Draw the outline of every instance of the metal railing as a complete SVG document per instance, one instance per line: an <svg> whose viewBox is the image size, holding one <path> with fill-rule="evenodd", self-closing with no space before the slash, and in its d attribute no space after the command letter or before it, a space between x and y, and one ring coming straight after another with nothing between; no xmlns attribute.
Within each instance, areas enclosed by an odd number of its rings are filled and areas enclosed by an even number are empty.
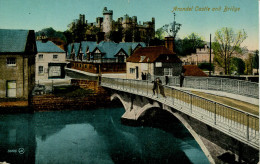
<svg viewBox="0 0 260 164"><path fill-rule="evenodd" d="M163 85L160 86L160 94L156 95L157 94L153 95L153 83L146 81L126 79L122 79L108 78L102 77L101 82L101 86L106 87L113 89L131 93L146 97L151 98L171 107L178 110L211 126L241 141L255 148L259 148L259 117L257 116L243 111L226 105L221 104L217 102L203 98L194 94L171 87Z"/></svg>
<svg viewBox="0 0 260 164"><path fill-rule="evenodd" d="M259 84L257 83L247 81L243 80L230 79L226 78L208 77L194 77L188 76L190 77L185 77L183 83L183 87L198 89L213 90L226 92L246 96L248 97L259 98ZM168 79L169 77L168 85L173 86L180 86L180 81L179 76L169 76ZM159 77L163 82L164 85L165 83L165 77L163 76L153 76L149 79L152 80L157 77Z"/></svg>

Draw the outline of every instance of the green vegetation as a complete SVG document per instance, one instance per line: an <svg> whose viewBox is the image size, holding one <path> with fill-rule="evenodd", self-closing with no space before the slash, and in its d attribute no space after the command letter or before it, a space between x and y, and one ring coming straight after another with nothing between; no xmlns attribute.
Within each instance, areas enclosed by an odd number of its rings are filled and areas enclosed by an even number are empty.
<svg viewBox="0 0 260 164"><path fill-rule="evenodd" d="M231 72L235 73L233 72L235 72L240 75L243 74L244 74L245 68L245 63L242 59L234 57L231 59Z"/></svg>
<svg viewBox="0 0 260 164"><path fill-rule="evenodd" d="M212 46L215 56L214 55L214 60L220 67L224 68L225 73L226 75L231 74L231 61L234 53L241 53L242 51L241 44L247 37L247 35L245 31L243 30L238 31L237 33L234 32L232 28L229 28L225 27L220 29L215 32L215 36L214 40L215 40Z"/></svg>
<svg viewBox="0 0 260 164"><path fill-rule="evenodd" d="M214 71L214 64L206 63L200 63L198 66L199 68L205 71L209 71L210 70Z"/></svg>
<svg viewBox="0 0 260 164"><path fill-rule="evenodd" d="M177 39L175 40L175 44L176 50L175 48L176 53L180 56L184 56L189 55L192 53L196 53L196 49L199 48L203 48L206 43L204 42L202 37L195 33L192 33L186 37L185 38L181 40L182 39Z"/></svg>
<svg viewBox="0 0 260 164"><path fill-rule="evenodd" d="M259 52L260 51L256 50L252 60L253 60L252 63L253 68L257 69L257 73L258 75L259 63Z"/></svg>
<svg viewBox="0 0 260 164"><path fill-rule="evenodd" d="M62 97L85 97L91 94L94 94L94 91L89 89L83 89L78 86L67 85L65 86L54 86L54 95Z"/></svg>
<svg viewBox="0 0 260 164"><path fill-rule="evenodd" d="M67 42L66 36L62 33L64 32L54 30L52 27L48 27L50 28L45 28L37 32L36 33L36 37L39 36L47 36L49 38L59 38L65 42Z"/></svg>

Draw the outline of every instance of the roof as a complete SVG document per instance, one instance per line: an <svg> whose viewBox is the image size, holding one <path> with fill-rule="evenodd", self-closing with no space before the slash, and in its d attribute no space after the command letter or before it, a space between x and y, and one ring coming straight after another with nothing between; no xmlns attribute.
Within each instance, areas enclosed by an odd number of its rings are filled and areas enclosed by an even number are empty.
<svg viewBox="0 0 260 164"><path fill-rule="evenodd" d="M98 49L105 55L102 57L107 58L116 58L116 56L122 49L129 57L133 51L139 46L144 47L146 46L145 43L141 42L132 42L116 43L112 41L103 41L99 43L99 44L93 41L83 41L80 43L73 43L69 44L67 48L68 52L67 58L71 58L72 48L73 46L74 48L76 56L79 52L80 47L83 54L85 59L87 55L86 53L88 49L90 53L94 52L97 48Z"/></svg>
<svg viewBox="0 0 260 164"><path fill-rule="evenodd" d="M67 47L67 59L70 59L71 56L72 44L69 44Z"/></svg>
<svg viewBox="0 0 260 164"><path fill-rule="evenodd" d="M120 42L122 43L118 43L116 51L115 50L115 55L118 54L122 49L129 57L131 54L131 52L135 50L138 45L142 46L143 47L147 46L144 44L146 43L140 42Z"/></svg>
<svg viewBox="0 0 260 164"><path fill-rule="evenodd" d="M96 42L92 41L82 41L81 44L82 51L85 57L86 55L86 51L89 50L91 52L94 50L97 44Z"/></svg>
<svg viewBox="0 0 260 164"><path fill-rule="evenodd" d="M207 76L207 74L206 74L199 68L195 65L185 65L183 66L184 72L184 76Z"/></svg>
<svg viewBox="0 0 260 164"><path fill-rule="evenodd" d="M80 43L74 43L73 46L75 54L76 57L79 53L80 47ZM72 51L73 51L73 50L72 49Z"/></svg>
<svg viewBox="0 0 260 164"><path fill-rule="evenodd" d="M177 55L166 48L167 47L161 46L155 46L153 47L143 47L136 50L127 60L127 62L141 62L145 63L149 62L152 63L156 61L161 62L174 62L181 63L181 61L177 56ZM141 56L145 56L146 57L142 60L144 61L139 61L141 60Z"/></svg>
<svg viewBox="0 0 260 164"><path fill-rule="evenodd" d="M104 41L100 42L97 46L97 48L102 52L100 53L104 53L105 54L104 58L115 58L114 55L115 55L114 53L116 52L114 52L117 46L118 45L114 42L107 42Z"/></svg>
<svg viewBox="0 0 260 164"><path fill-rule="evenodd" d="M65 51L60 48L55 44L51 41L44 42L40 41L36 41L36 42L38 53L41 52L52 52L61 53L65 53Z"/></svg>
<svg viewBox="0 0 260 164"><path fill-rule="evenodd" d="M29 30L16 30L4 29L0 29L0 52L25 52L26 45L29 32Z"/></svg>

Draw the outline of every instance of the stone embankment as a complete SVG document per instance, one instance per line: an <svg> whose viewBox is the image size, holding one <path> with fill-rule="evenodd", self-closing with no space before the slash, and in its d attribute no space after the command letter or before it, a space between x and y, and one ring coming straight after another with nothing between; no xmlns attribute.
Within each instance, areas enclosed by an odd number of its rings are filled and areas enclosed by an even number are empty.
<svg viewBox="0 0 260 164"><path fill-rule="evenodd" d="M84 94L82 94L82 93L74 95L69 93L61 94L55 94L36 95L32 97L31 103L34 110L34 111L38 111L59 110L83 110L92 109L98 107L102 107L107 106L110 102L110 98L106 91L101 87L99 86L97 81L81 80L77 80L73 79L71 82L72 86L78 86L82 89L87 90L92 92Z"/></svg>

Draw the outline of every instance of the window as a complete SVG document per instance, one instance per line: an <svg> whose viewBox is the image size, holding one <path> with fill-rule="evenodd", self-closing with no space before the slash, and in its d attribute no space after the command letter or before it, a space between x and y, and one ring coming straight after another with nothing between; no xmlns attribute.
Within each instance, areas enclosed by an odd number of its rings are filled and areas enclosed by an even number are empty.
<svg viewBox="0 0 260 164"><path fill-rule="evenodd" d="M143 62L146 57L147 56L141 56L140 62Z"/></svg>
<svg viewBox="0 0 260 164"><path fill-rule="evenodd" d="M38 74L43 74L43 66L39 66L38 69Z"/></svg>
<svg viewBox="0 0 260 164"><path fill-rule="evenodd" d="M56 60L58 59L58 55L53 55L53 59Z"/></svg>
<svg viewBox="0 0 260 164"><path fill-rule="evenodd" d="M164 68L164 76L172 76L173 69L171 68Z"/></svg>
<svg viewBox="0 0 260 164"><path fill-rule="evenodd" d="M101 54L94 54L94 60L101 60L102 57Z"/></svg>
<svg viewBox="0 0 260 164"><path fill-rule="evenodd" d="M162 62L156 62L155 65L155 67L162 67Z"/></svg>
<svg viewBox="0 0 260 164"><path fill-rule="evenodd" d="M38 60L43 60L43 54L39 54L38 56Z"/></svg>
<svg viewBox="0 0 260 164"><path fill-rule="evenodd" d="M131 74L135 73L135 68L130 68L130 72Z"/></svg>
<svg viewBox="0 0 260 164"><path fill-rule="evenodd" d="M7 59L7 65L10 66L16 66L16 58L12 57L8 58Z"/></svg>
<svg viewBox="0 0 260 164"><path fill-rule="evenodd" d="M6 81L7 88L6 92L7 90L6 94L8 94L5 96L10 97L16 97L16 81L14 80L12 81Z"/></svg>

